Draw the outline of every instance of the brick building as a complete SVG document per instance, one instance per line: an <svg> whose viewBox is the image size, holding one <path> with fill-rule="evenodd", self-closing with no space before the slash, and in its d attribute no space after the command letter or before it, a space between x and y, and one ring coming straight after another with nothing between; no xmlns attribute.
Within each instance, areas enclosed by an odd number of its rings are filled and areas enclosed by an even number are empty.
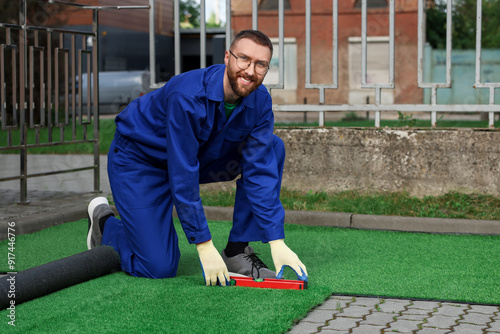
<svg viewBox="0 0 500 334"><path fill-rule="evenodd" d="M361 0L343 0L338 2L339 23L338 30L338 89L326 89L325 96L325 104L362 104L367 102L374 103L373 89L360 89L361 75L360 41L361 33ZM382 89L382 103L422 103L422 90L417 87L417 14L418 4L417 0L395 0L395 89ZM295 43L296 55L296 72L290 76L296 76L295 86L291 90L283 92L273 90L273 98L278 103L304 103L304 98L309 103L319 103L319 94L317 89L305 89L305 42L306 12L304 0L284 0L285 8L284 36L288 41L286 45ZM311 11L311 83L332 83L332 33L332 0L311 0ZM367 67L368 71L367 82L387 82L389 61L389 17L388 0L369 0L367 14L368 56ZM258 29L273 37L278 37L278 0L259 0ZM232 28L234 32L252 27L252 2L245 0L232 0Z"/></svg>
<svg viewBox="0 0 500 334"><path fill-rule="evenodd" d="M100 43L100 70L146 69L149 65L149 15L147 10L102 10L99 17ZM361 58L360 54L361 20L361 0L338 0L339 23L338 30L338 89L326 89L325 104L357 104L374 103L374 89L361 89ZM422 103L423 92L417 86L417 18L418 0L395 0L395 89L382 89L382 103ZM305 89L305 11L305 0L285 0L285 89L275 89L271 92L276 103L319 103L318 89ZM388 82L389 62L389 17L388 0L368 0L367 29L368 39L367 82ZM332 0L311 0L311 83L332 83L332 33ZM156 0L155 4L156 16L155 20L157 72L164 81L173 75L174 44L173 39L173 0ZM276 44L274 56L278 57L278 0L259 0L258 28L270 36ZM194 31L181 32L182 71L199 67L199 38ZM231 0L231 23L233 33L252 27L252 0ZM84 11L76 20L74 14L68 24L79 28L91 25L91 11ZM221 61L224 53L218 48L207 53L207 66ZM277 82L278 61L276 57L265 83ZM88 5L117 5L115 0L87 0ZM119 6L138 5L135 0L122 0ZM223 29L214 34L207 33L207 39L221 36ZM224 45L223 41L218 40L217 45ZM212 48L209 40L206 48Z"/></svg>

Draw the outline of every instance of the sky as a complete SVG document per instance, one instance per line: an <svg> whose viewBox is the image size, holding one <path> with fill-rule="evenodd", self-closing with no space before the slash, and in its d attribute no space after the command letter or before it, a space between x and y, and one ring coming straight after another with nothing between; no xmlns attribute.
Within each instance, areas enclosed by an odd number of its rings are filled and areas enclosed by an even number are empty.
<svg viewBox="0 0 500 334"><path fill-rule="evenodd" d="M225 22L226 8L225 9L226 1L224 0L205 0L206 11L206 15L207 19L210 17L211 13L216 12L217 6L219 9L219 13L221 22ZM200 0L196 0L196 2L200 3Z"/></svg>

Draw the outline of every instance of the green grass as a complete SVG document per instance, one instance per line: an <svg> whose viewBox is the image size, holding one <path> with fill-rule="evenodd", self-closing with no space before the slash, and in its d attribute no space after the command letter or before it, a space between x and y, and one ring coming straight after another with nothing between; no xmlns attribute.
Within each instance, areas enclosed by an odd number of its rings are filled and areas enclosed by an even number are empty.
<svg viewBox="0 0 500 334"><path fill-rule="evenodd" d="M333 293L447 300L493 304L500 304L500 268L497 263L500 253L500 236L444 235L347 229L290 225L285 226L287 244L296 252L307 267L309 274L308 290L277 290L237 287L205 287L195 247L188 244L176 220L182 256L177 277L160 280L136 278L120 272L77 285L16 306L16 328L8 326L7 310L0 311L0 332L115 333L141 332L150 333L284 333L313 307L321 303ZM86 220L50 227L34 234L17 236L16 241L16 267L20 270L65 257L85 250ZM231 226L230 222L209 222L215 245L220 251L227 239ZM272 265L269 245L252 243L264 261ZM0 254L6 259L7 245L6 241L0 243ZM0 267L5 270L6 260Z"/></svg>
<svg viewBox="0 0 500 334"><path fill-rule="evenodd" d="M73 139L72 128L70 125L64 127L64 134L61 138L61 128L52 128L52 142L57 144L52 146L29 148L27 153L38 154L93 154L93 143L61 144L67 142ZM109 150L115 131L115 126L114 119L101 119L99 122L100 129L99 136L100 140L99 145L99 150L100 154L106 154ZM40 144L48 143L49 133L48 128L40 128L39 133L34 129L29 129L27 135L27 143L35 143L38 134ZM75 140L83 140L84 127L87 127L87 139L94 139L93 124L84 126L80 125L76 125L75 136ZM20 130L12 130L12 145L19 145L20 139ZM8 140L6 131L0 131L0 147L7 147ZM0 153L18 153L18 150L7 150L5 151L0 151Z"/></svg>
<svg viewBox="0 0 500 334"><path fill-rule="evenodd" d="M344 191L339 193L311 192L295 191L284 188L281 192L281 200L285 209L292 210L302 210L336 212L345 212L357 214L364 214L398 216L448 218L491 220L500 220L500 198L488 195L474 194L466 194L454 192L439 196L427 196L423 198L414 197L405 192L391 193L370 193L364 194L354 191ZM201 195L203 204L209 206L234 206L235 189L227 191L204 191Z"/></svg>

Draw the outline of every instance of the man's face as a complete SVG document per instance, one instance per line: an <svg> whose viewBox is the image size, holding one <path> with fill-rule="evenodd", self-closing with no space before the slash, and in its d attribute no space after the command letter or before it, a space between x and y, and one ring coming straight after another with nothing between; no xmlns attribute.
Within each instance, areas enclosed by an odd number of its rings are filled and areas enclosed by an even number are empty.
<svg viewBox="0 0 500 334"><path fill-rule="evenodd" d="M271 52L268 47L258 44L247 38L243 38L235 43L231 51L234 55L234 56L227 50L225 59L227 76L229 87L224 87L225 95L229 95L229 100L247 96L258 88L263 81L267 72L263 74L258 74L259 70L259 66L256 64L263 65L269 64L271 59ZM245 69L239 68L236 57L238 57L241 65L243 60L252 61L249 67Z"/></svg>

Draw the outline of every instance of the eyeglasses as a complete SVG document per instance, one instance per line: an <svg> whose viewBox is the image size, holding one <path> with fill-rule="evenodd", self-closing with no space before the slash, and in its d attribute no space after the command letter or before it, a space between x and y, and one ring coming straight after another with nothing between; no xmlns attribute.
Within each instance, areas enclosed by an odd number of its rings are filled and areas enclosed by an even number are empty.
<svg viewBox="0 0 500 334"><path fill-rule="evenodd" d="M230 54L235 57L237 66L241 69L244 70L248 69L252 63L254 63L255 72L260 75L262 75L266 74L269 69L269 64L266 62L259 61L255 62L252 62L251 60L244 56L240 56L238 57L230 50L229 49Z"/></svg>

